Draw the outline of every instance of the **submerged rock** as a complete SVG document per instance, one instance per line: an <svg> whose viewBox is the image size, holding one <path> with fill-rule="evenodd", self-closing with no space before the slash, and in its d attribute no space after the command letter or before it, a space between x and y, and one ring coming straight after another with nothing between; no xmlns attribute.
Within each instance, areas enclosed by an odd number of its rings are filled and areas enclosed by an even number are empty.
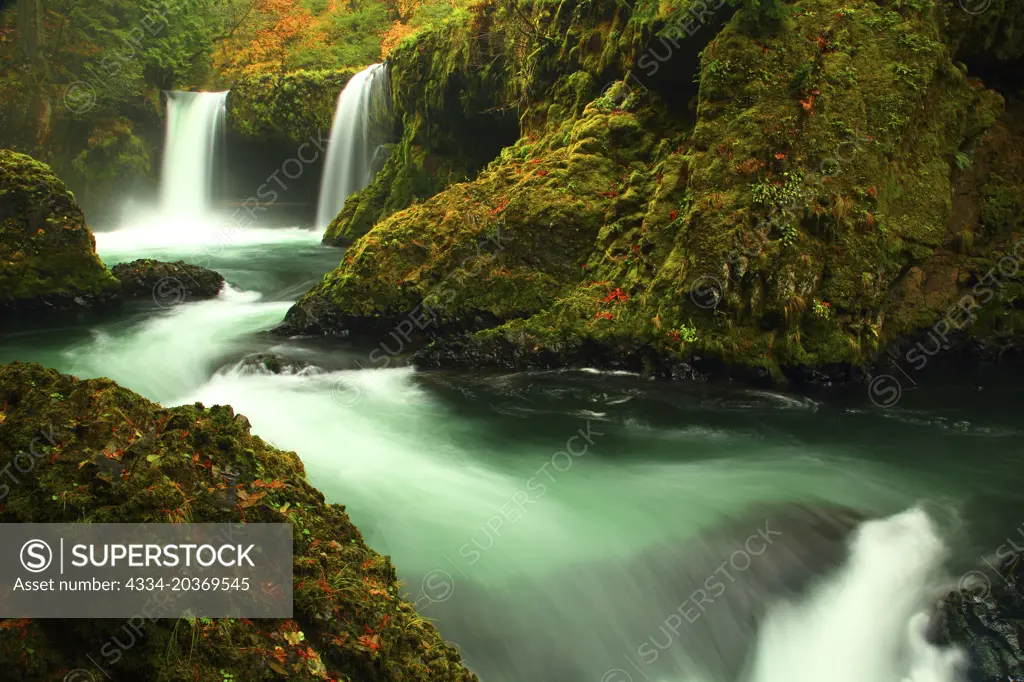
<svg viewBox="0 0 1024 682"><path fill-rule="evenodd" d="M237 368L260 374L283 374L287 375L306 374L316 374L324 372L321 368L304 361L272 353L260 353L247 356L233 366Z"/></svg>
<svg viewBox="0 0 1024 682"><path fill-rule="evenodd" d="M217 272L181 261L165 262L149 259L140 259L127 263L115 265L111 271L120 283L123 296L127 298L151 297L159 306L170 306L191 299L211 298L218 295L224 284L224 278Z"/></svg>
<svg viewBox="0 0 1024 682"><path fill-rule="evenodd" d="M341 505L325 503L323 495L310 485L297 454L275 449L251 434L248 420L228 406L189 405L165 409L107 379L80 380L36 364L16 363L0 366L0 452L8 462L22 453L16 481L6 481L0 523L97 522L258 522L294 524L294 618L277 620L215 619L153 621L118 663L102 669L115 682L145 679L173 682L211 681L342 680L406 682L473 681L477 678L462 666L458 653L401 598L395 570L389 560L369 548ZM83 619L63 620L8 619L0 621L0 677L30 682L58 680L77 668L91 670L102 645L121 632L122 622ZM33 467L25 473L23 459L30 453Z"/></svg>
<svg viewBox="0 0 1024 682"><path fill-rule="evenodd" d="M95 240L73 195L48 166L26 155L7 150L0 150L0 315L67 308L88 307L114 300L117 295L117 283L95 252Z"/></svg>

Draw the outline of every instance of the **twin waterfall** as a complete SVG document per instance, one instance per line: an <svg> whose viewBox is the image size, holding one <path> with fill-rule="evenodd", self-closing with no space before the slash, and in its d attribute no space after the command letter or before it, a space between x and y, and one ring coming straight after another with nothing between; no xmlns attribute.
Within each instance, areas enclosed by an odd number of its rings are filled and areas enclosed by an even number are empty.
<svg viewBox="0 0 1024 682"><path fill-rule="evenodd" d="M319 198L316 225L317 229L325 229L341 211L348 196L362 189L371 181L378 150L385 139L384 129L390 106L391 97L389 76L385 65L377 63L352 77L339 96L333 122Z"/></svg>
<svg viewBox="0 0 1024 682"><path fill-rule="evenodd" d="M385 64L375 64L353 76L339 95L321 183L316 221L317 229L325 229L341 210L347 197L366 186L380 167L382 144L387 138L391 96L389 76ZM219 136L223 133L228 92L201 92L167 91L167 126L161 185L161 212L167 216L196 216L209 214L215 154Z"/></svg>
<svg viewBox="0 0 1024 682"><path fill-rule="evenodd" d="M191 215L204 215L209 211L213 171L213 162L218 133L222 131L225 118L227 92L198 92L168 91L167 96L167 123L161 187L161 208L163 213L170 216Z"/></svg>

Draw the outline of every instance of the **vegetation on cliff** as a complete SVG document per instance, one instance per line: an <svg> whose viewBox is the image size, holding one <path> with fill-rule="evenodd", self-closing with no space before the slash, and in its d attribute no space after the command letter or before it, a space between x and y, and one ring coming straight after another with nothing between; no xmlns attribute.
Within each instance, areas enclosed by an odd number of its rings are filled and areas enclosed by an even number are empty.
<svg viewBox="0 0 1024 682"><path fill-rule="evenodd" d="M262 74L243 77L233 84L227 99L227 125L232 132L241 136L258 140L282 140L297 143L307 142L311 135L319 134L325 141L329 134L339 93L354 73L354 69L343 70L299 71L286 74Z"/></svg>
<svg viewBox="0 0 1024 682"><path fill-rule="evenodd" d="M19 462L15 480L6 480L0 523L94 522L208 522L291 523L294 527L294 618L281 620L207 619L158 620L144 623L143 633L114 662L104 655L104 670L112 680L151 680L158 682L293 680L405 681L476 680L461 664L457 653L402 599L392 563L369 548L341 505L329 504L309 483L297 454L278 450L251 435L248 421L227 406L163 408L106 379L82 381L35 364L0 365L0 450ZM94 667L86 656L97 653L114 635L128 641L120 623L98 621L9 619L0 621L0 664L8 677L28 682L59 679L72 669Z"/></svg>
<svg viewBox="0 0 1024 682"><path fill-rule="evenodd" d="M642 370L667 373L694 356L771 376L862 365L891 340L947 319L967 295L973 335L1019 334L1016 222L1010 217L1020 195L1020 118L1003 112L1004 100L954 60L962 29L930 0L902 2L804 0L787 4L748 2L735 14L723 3L660 3L572 5L475 6L464 20L416 37L393 52L396 106L405 124L401 155L344 211L325 237L358 237L337 269L288 312L286 331L329 333L362 326L387 333L419 305L434 311L419 335L441 337L421 358L425 363L496 364L508 367L586 363L609 358ZM433 169L458 166L460 144L472 144L463 122L497 108L519 112L521 136L476 177L430 196L382 183L423 176L424 160L434 158ZM956 189L972 178L978 212L971 216ZM977 287L1000 262L998 290L987 296ZM355 220L368 198L380 220ZM461 179L434 172L437 185ZM432 142L416 125L427 120Z"/></svg>
<svg viewBox="0 0 1024 682"><path fill-rule="evenodd" d="M73 196L47 166L25 155L0 149L0 313L88 305L114 298L117 283L95 252L95 241Z"/></svg>

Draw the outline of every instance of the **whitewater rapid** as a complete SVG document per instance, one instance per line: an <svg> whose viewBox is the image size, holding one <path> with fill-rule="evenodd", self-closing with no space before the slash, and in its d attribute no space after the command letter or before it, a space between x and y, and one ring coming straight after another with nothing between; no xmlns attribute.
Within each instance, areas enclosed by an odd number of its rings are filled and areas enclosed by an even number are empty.
<svg viewBox="0 0 1024 682"><path fill-rule="evenodd" d="M819 682L825 678L834 682L961 682L967 661L962 651L930 645L925 635L937 594L956 585L944 571L948 549L927 512L915 507L896 515L862 524L852 538L850 556L838 575L820 585L803 603L775 605L762 625L751 681L756 682Z"/></svg>
<svg viewBox="0 0 1024 682"><path fill-rule="evenodd" d="M671 564L639 570L635 559L666 543L680 547L701 532L713 532L723 518L750 505L821 501L885 513L860 525L848 539L850 554L835 573L822 571L799 598L772 601L754 632L738 621L749 663L737 678L695 677L701 682L808 682L826 677L841 682L960 682L961 654L928 645L923 634L935 597L949 580L945 570L948 548L938 527L913 501L929 497L930 485L911 473L833 446L824 451L769 426L783 419L819 419L825 406L809 399L745 390L700 397L699 409L679 412L671 425L637 404L658 391L632 388L637 379L584 372L468 379L401 368L369 370L338 369L353 350L325 350L309 340L264 337L295 300L235 284L213 299L154 309L96 328L63 348L57 366L80 376L107 376L163 404L229 404L251 421L253 432L280 448L299 452L311 482L333 502L343 503L374 549L393 556L411 601L453 641L485 682L516 682L525 679L577 682L696 681L684 643L672 640L656 666L647 666L638 648L655 636L664 643L666 618L681 606ZM316 236L304 230L249 231L246 244L232 244L218 257L239 268L262 250L314 249ZM154 248L165 236L136 228L97 236L103 258L127 259ZM276 375L241 359L256 352L303 358L319 366ZM747 598L729 591L708 609L729 620L730 598ZM191 245L166 245L168 258L207 242L199 237Z"/></svg>

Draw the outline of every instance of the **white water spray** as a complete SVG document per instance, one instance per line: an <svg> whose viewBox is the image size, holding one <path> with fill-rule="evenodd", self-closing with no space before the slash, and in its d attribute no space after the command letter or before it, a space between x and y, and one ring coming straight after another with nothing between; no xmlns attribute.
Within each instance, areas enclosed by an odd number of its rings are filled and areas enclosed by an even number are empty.
<svg viewBox="0 0 1024 682"><path fill-rule="evenodd" d="M849 559L835 579L819 587L803 604L782 604L772 610L762 627L751 682L819 682L825 678L833 682L959 682L965 659L960 650L939 648L926 642L927 611L933 606L936 587L944 582L942 568L947 550L930 519L922 509L914 508L897 515L863 524L854 536Z"/></svg>
<svg viewBox="0 0 1024 682"><path fill-rule="evenodd" d="M209 212L214 153L218 132L224 123L227 92L201 92L167 91L167 109L168 115L161 185L161 208L165 215L203 215Z"/></svg>
<svg viewBox="0 0 1024 682"><path fill-rule="evenodd" d="M348 196L362 189L370 182L375 152L383 140L379 116L390 108L390 82L386 67L382 64L375 64L353 76L339 95L326 158L317 211L317 228L326 228L342 209Z"/></svg>

